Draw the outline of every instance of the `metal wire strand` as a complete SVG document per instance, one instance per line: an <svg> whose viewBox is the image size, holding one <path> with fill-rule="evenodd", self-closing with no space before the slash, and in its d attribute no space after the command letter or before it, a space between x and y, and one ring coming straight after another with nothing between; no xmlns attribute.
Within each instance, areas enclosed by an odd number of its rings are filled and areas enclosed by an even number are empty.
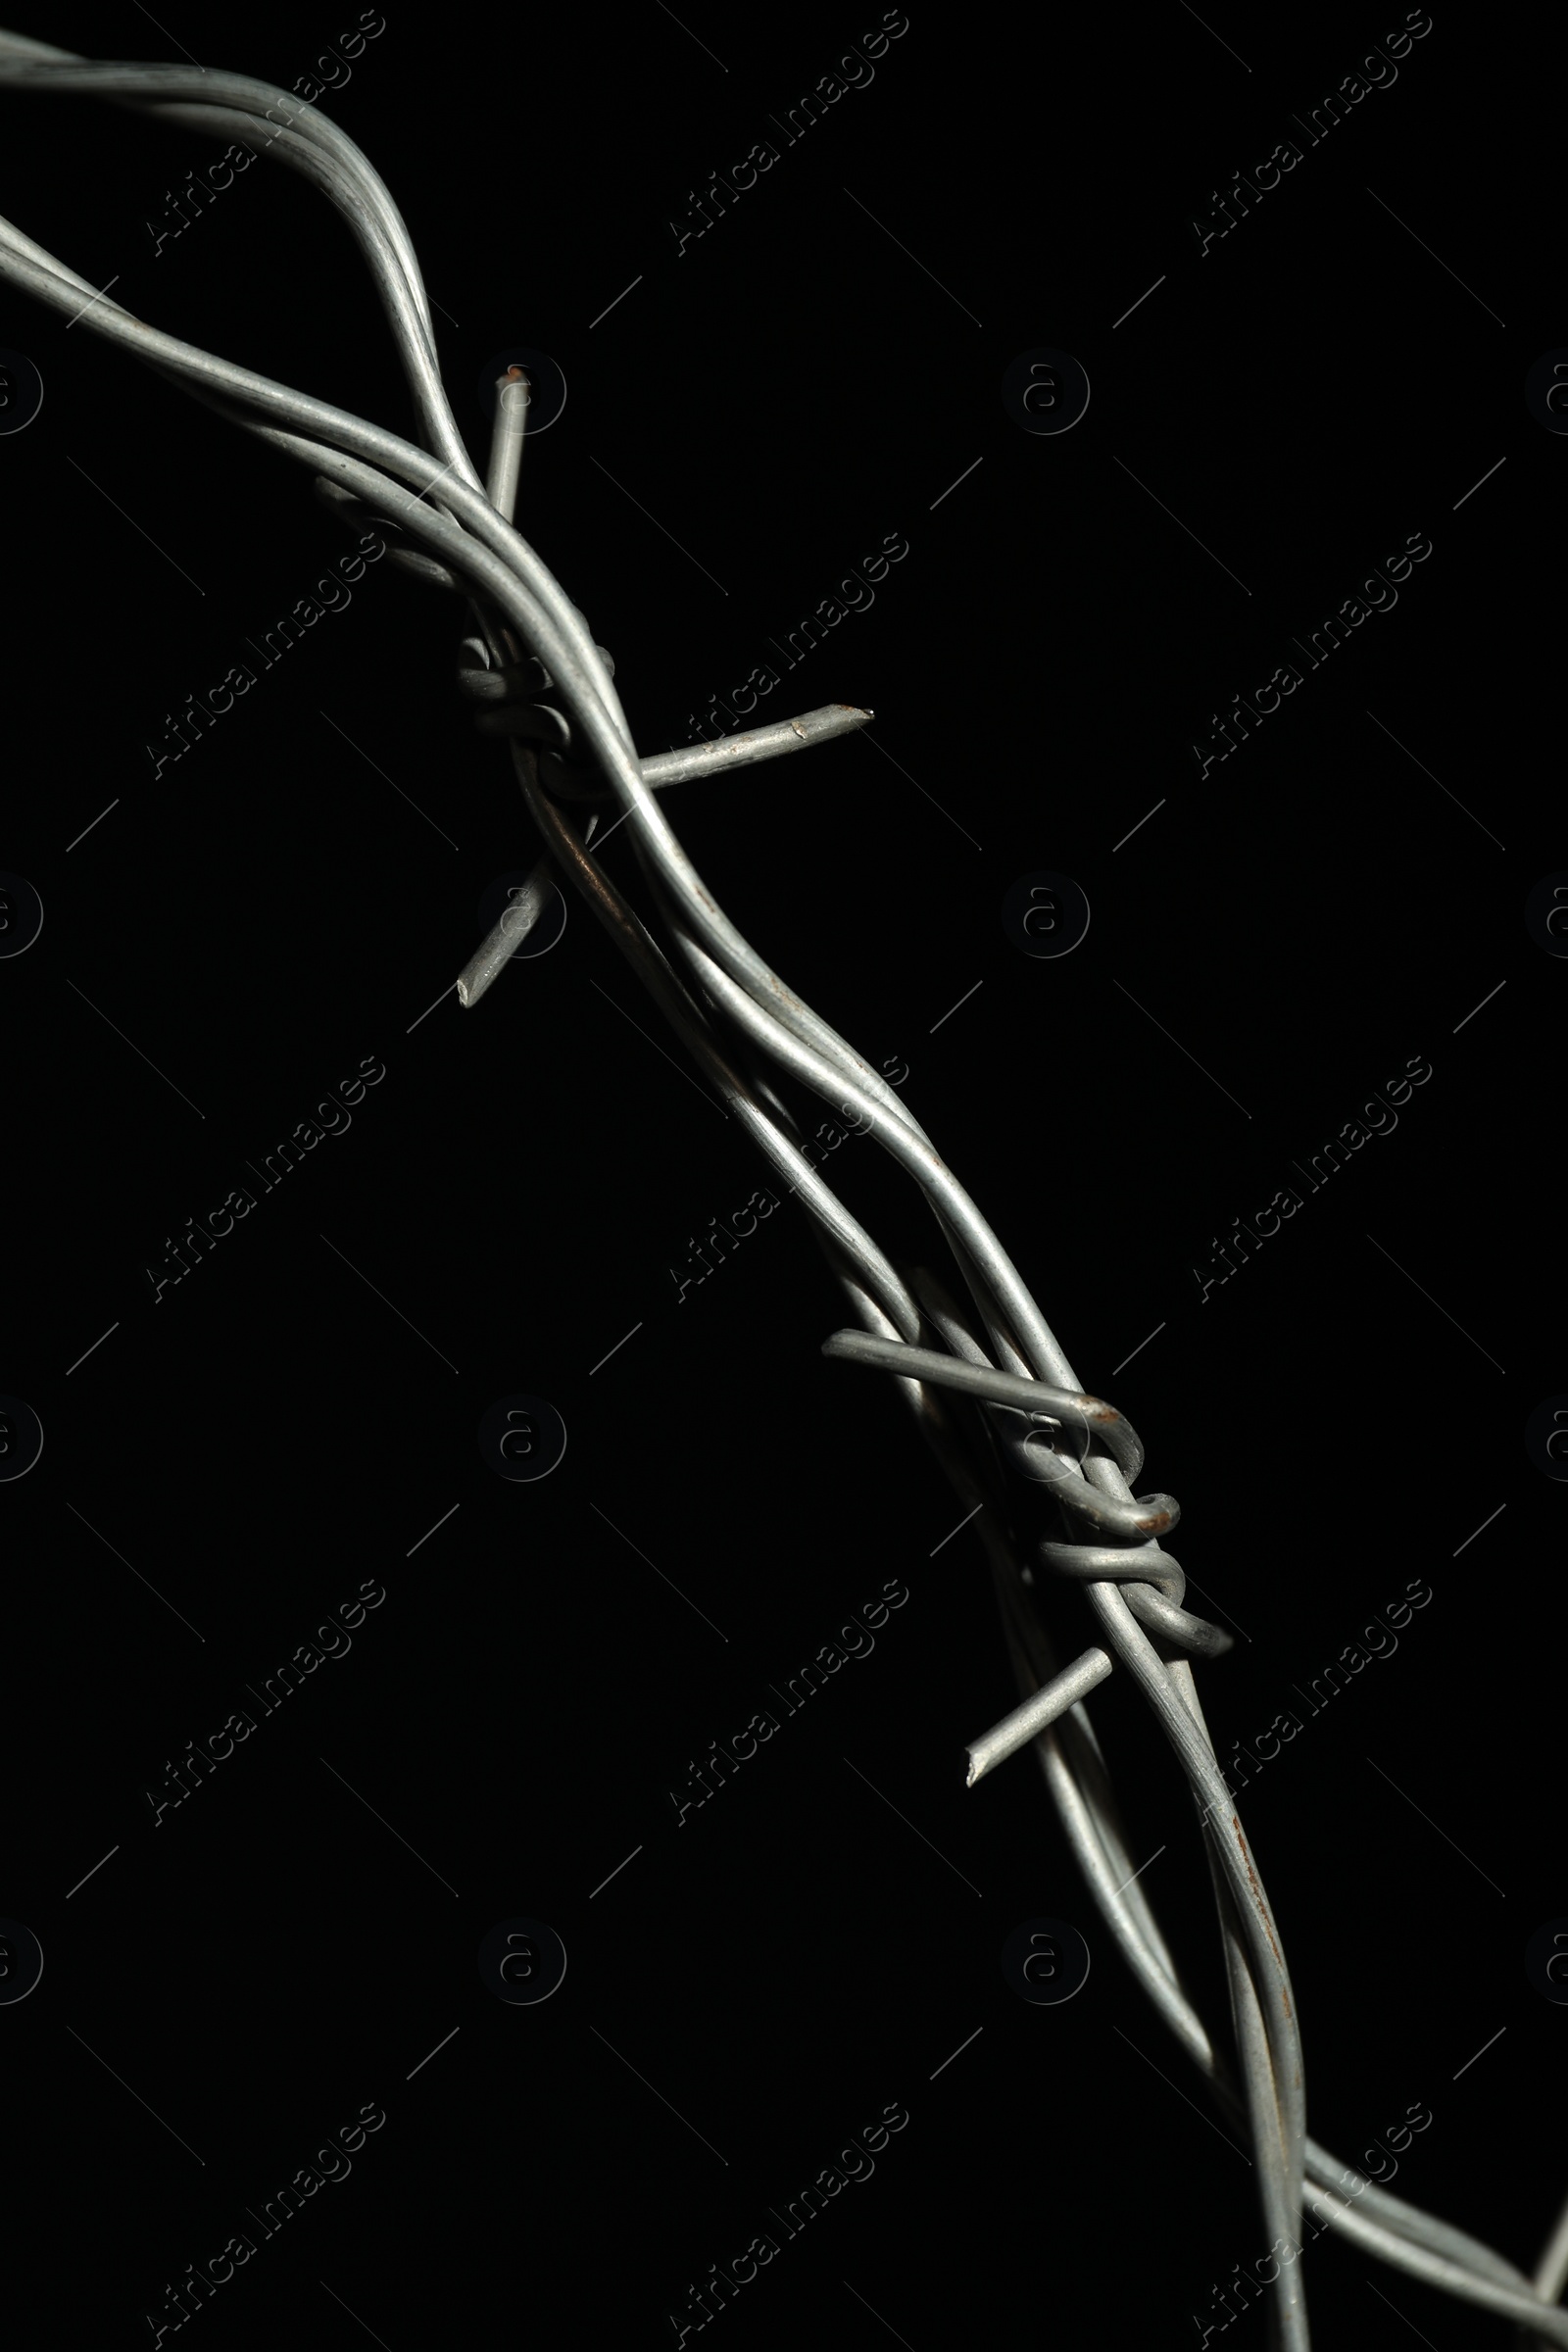
<svg viewBox="0 0 1568 2352"><path fill-rule="evenodd" d="M919 1311L893 1266L759 1101L713 1040L701 1012L663 958L659 947L587 851L568 818L528 774L524 747L513 745L525 802L569 878L652 994L673 1029L744 1124L777 1172L847 1259L896 1330L918 1331Z"/></svg>
<svg viewBox="0 0 1568 2352"><path fill-rule="evenodd" d="M1150 1999L1209 2083L1226 2121L1250 2136L1248 2109L1186 1992L1145 1895L1098 1741L1084 1707L1078 1706L1034 1742L1054 1800L1098 1907L1130 1960ZM1484 2308L1513 2312L1521 2295L1534 2320L1530 2280L1501 2257L1467 2234L1410 2205L1348 2168L1309 2135L1304 2142L1305 2171L1314 2187L1338 2191L1313 2208L1317 2221L1405 2273ZM1019 1607L1022 1574L1003 1530L978 1519L996 1569L1004 1626L1020 1688L1026 1690L1051 1680L1055 1662L1039 1622ZM924 1310L951 1341L961 1335L968 1350L980 1351L934 1274L917 1268L910 1279ZM1560 2234L1562 2273L1549 2273L1544 2261L1535 2290L1544 2302L1555 2298L1568 2272L1568 2219L1566 2215ZM1535 2342L1568 2342L1568 2321L1559 2313ZM956 1478L955 1492L973 1497Z"/></svg>

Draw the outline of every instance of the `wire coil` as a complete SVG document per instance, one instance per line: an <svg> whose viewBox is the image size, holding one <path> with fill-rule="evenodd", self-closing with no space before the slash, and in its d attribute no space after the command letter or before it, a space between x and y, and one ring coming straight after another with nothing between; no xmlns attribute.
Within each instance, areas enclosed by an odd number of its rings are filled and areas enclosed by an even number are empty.
<svg viewBox="0 0 1568 2352"><path fill-rule="evenodd" d="M1132 1426L1106 1401L931 1350L844 1329L824 1343L822 1352L830 1357L873 1366L984 1400L992 1425L1004 1427L1014 1462L1032 1481L1051 1484L1054 1498L1071 1528L1090 1531L1096 1541L1040 1539L1035 1554L1051 1572L1086 1582L1116 1582L1136 1619L1177 1652L1216 1659L1234 1647L1233 1636L1182 1607L1187 1583L1180 1565L1156 1541L1181 1518L1176 1497L1162 1492L1125 1501L1098 1492L1085 1481L1079 1464L1058 1450L1055 1442L1070 1430L1104 1447L1131 1481L1143 1467L1145 1450Z"/></svg>
<svg viewBox="0 0 1568 2352"><path fill-rule="evenodd" d="M560 799L604 803L614 798L596 766L573 757L574 744L568 710L549 670L535 656L492 667L488 648L482 636L463 639L457 681L461 693L479 706L473 716L477 731L486 738L514 739L536 747L539 781ZM615 664L602 646L597 650L612 677Z"/></svg>

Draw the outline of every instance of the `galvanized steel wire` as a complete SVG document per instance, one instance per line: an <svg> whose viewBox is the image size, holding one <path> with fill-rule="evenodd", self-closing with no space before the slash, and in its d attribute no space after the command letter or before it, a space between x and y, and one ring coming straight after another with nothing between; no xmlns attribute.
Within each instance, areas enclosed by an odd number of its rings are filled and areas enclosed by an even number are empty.
<svg viewBox="0 0 1568 2352"><path fill-rule="evenodd" d="M252 76L177 66L96 62L0 31L0 82L20 91L94 96L251 147L302 173L345 218L371 271L418 418L424 446L167 334L134 317L2 219L0 275L310 470L326 504L357 527L367 515L395 524L400 567L466 601L473 620L459 675L485 730L506 737L522 797L554 864L593 910L702 1073L809 1216L860 1328L830 1337L825 1353L891 1375L972 1519L989 1558L1021 1707L970 1746L970 1783L1030 1743L1096 1904L1145 1991L1253 2153L1267 2236L1298 2246L1304 2210L1369 2253L1437 2288L1519 2323L1528 2341L1568 2347L1568 2213L1531 2278L1489 2248L1343 2166L1308 2133L1298 2006L1270 1905L1214 1753L1190 1660L1221 1655L1230 1638L1183 1608L1185 1577L1159 1541L1180 1518L1174 1496L1132 1494L1144 1447L1111 1406L1087 1395L1011 1258L900 1095L750 944L705 885L654 794L686 776L801 747L869 716L840 706L696 752L641 760L605 654L556 575L510 520L524 439L515 412L500 415L487 482L469 456L443 389L429 306L409 234L389 191L356 145L316 109ZM1152 1710L1195 1799L1219 1917L1233 2008L1234 2059L1217 2045L1189 1998L1142 1886L1084 1693L1114 1670L1132 1678ZM969 1298L963 1309L929 1269L897 1267L806 1157L798 1121L771 1082L782 1076L873 1137L924 1193ZM1054 1575L1083 1583L1102 1643L1061 1668L1039 1604ZM662 940L639 916L593 854L600 816L617 802ZM1004 1467L1052 1493L1063 1529L1025 1557L1014 1540ZM460 1000L476 1004L546 899L543 861L504 942L492 934L465 970ZM1269 2287L1271 2326L1279 2352L1304 2352L1309 2340L1300 2263L1290 2262ZM579 829L569 804L597 801Z"/></svg>

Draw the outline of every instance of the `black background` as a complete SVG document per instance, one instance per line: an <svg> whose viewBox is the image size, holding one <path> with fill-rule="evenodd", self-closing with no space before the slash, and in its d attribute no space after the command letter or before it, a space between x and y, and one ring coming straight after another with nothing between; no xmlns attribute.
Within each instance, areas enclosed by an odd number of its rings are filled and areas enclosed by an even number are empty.
<svg viewBox="0 0 1568 2352"><path fill-rule="evenodd" d="M42 1459L2 1496L11 1791L2 1909L42 1938L44 1980L0 2025L31 2341L146 2342L167 2283L207 2259L367 2101L385 2128L191 2323L201 2340L673 2342L667 2315L892 2101L908 2127L715 2324L725 2341L952 2344L1029 2328L1061 2344L1192 2342L1214 2284L1266 2251L1251 2180L1095 1914L1028 1756L966 1792L959 1751L1014 1702L981 1546L886 1382L817 1352L849 1312L793 1202L676 1303L693 1240L765 1180L586 910L470 1012L451 996L488 882L537 854L502 747L478 738L453 685L459 610L384 564L156 781L147 747L348 549L303 472L56 313L0 289L0 338L42 371L43 411L0 451L10 563L6 865L43 895L42 936L3 967L10 1250L0 1386L42 1417ZM1559 865L1548 545L1568 448L1527 414L1525 370L1568 335L1536 252L1561 44L1443 7L1398 71L1201 259L1188 221L1402 16L913 11L874 74L790 147L769 127L879 17L643 9L530 20L395 10L326 107L388 180L425 270L452 405L482 467L476 374L510 341L549 351L568 379L564 415L525 455L518 521L607 645L640 749L672 745L889 533L910 551L759 715L852 700L877 713L867 732L664 801L705 883L764 956L873 1061L907 1061L906 1097L1030 1283L1083 1384L1127 1411L1184 1514L1174 1550L1237 1649L1198 1677L1219 1750L1252 1738L1414 1578L1433 1599L1242 1797L1300 1998L1311 2131L1348 2163L1417 2100L1434 2112L1393 2186L1532 2269L1560 2201L1563 2011L1529 1988L1524 1942L1560 1912L1560 1494L1526 1457L1524 1419L1565 1381L1544 1307L1564 969L1526 936L1526 892ZM410 435L414 419L369 280L343 223L302 180L260 164L154 257L168 193L221 146L90 99L3 92L5 214L140 318ZM1229 2031L1211 1898L1183 1783L1147 1710L1118 1676L1091 1702L1164 1927L1213 2032ZM153 23L130 7L24 25L93 57L200 58L290 86L344 24L236 8ZM1503 2346L1509 2329L1324 2236L1306 2258L1317 2338ZM668 1792L891 1578L910 1595L860 1658L681 1828ZM1433 541L1398 596L1202 781L1189 745L1414 533ZM386 1589L353 1642L156 1829L145 1792L367 1579ZM386 1067L352 1118L156 1306L145 1270L367 1056ZM1073 2003L1030 2009L1003 1982L1003 1941L1039 1914L1078 1924L1094 1964ZM895 1166L856 1142L828 1172L892 1256L933 1257L931 1219ZM520 1914L560 1933L568 1974L545 2006L503 2007L478 1980L480 1938ZM478 1456L480 1415L516 1391L552 1401L569 1442L548 1481L507 1485ZM1094 919L1065 959L1026 958L1001 927L1007 886L1038 867L1077 879ZM1027 435L1001 401L1008 363L1042 345L1078 358L1093 398L1071 433ZM1433 1075L1320 1194L1292 1172L1415 1058ZM667 221L763 136L779 163L679 256ZM1301 1211L1202 1300L1217 1240L1293 1183ZM1091 1624L1066 1592L1051 1600L1064 1657ZM606 868L647 910L624 838Z"/></svg>

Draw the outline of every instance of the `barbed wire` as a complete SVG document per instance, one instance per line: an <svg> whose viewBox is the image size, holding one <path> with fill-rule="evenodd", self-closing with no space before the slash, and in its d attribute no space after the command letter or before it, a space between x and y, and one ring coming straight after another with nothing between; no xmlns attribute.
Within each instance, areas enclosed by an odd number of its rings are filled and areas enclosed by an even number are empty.
<svg viewBox="0 0 1568 2352"><path fill-rule="evenodd" d="M968 1786L1030 1744L1098 1910L1152 2004L1253 2153L1264 2228L1275 2244L1299 2249L1302 2213L1427 2284L1518 2323L1525 2342L1568 2347L1568 2209L1530 2278L1482 2243L1344 2166L1308 2133L1298 2008L1273 1914L1206 1725L1190 1661L1223 1655L1231 1637L1184 1609L1185 1576L1161 1543L1181 1515L1171 1494L1133 1495L1145 1449L1116 1408L1087 1394L1012 1261L900 1094L751 946L703 882L654 795L695 776L795 752L865 724L872 713L839 704L692 750L641 759L613 684L613 663L554 573L513 524L531 388L517 368L500 378L487 478L481 481L443 390L428 300L409 234L390 193L360 149L317 109L257 78L209 69L96 61L0 30L0 82L17 90L93 96L247 146L299 172L343 215L371 272L418 417L423 447L141 321L9 222L0 219L0 277L159 371L168 382L310 470L322 502L351 528L390 528L395 565L466 605L473 626L461 643L458 681L481 732L503 738L546 856L455 983L464 1007L478 1004L546 906L553 870L576 888L699 1068L805 1210L860 1327L830 1336L824 1354L890 1374L976 1528L988 1558L1021 1704L968 1746ZM1143 1691L1192 1791L1218 1912L1232 2006L1235 2059L1217 2046L1186 1990L1140 1882L1105 1760L1083 1700L1118 1670ZM969 1299L963 1310L930 1268L895 1266L807 1157L801 1124L773 1081L790 1080L877 1141L923 1192ZM1061 1668L1040 1604L1054 1575L1081 1583L1102 1639ZM1286 2259L1267 2287L1275 2352L1308 2352L1300 2263ZM593 854L623 821L664 944L648 928ZM1031 1562L1014 1529L1008 1470L1058 1506L1062 1538L1035 1538Z"/></svg>

